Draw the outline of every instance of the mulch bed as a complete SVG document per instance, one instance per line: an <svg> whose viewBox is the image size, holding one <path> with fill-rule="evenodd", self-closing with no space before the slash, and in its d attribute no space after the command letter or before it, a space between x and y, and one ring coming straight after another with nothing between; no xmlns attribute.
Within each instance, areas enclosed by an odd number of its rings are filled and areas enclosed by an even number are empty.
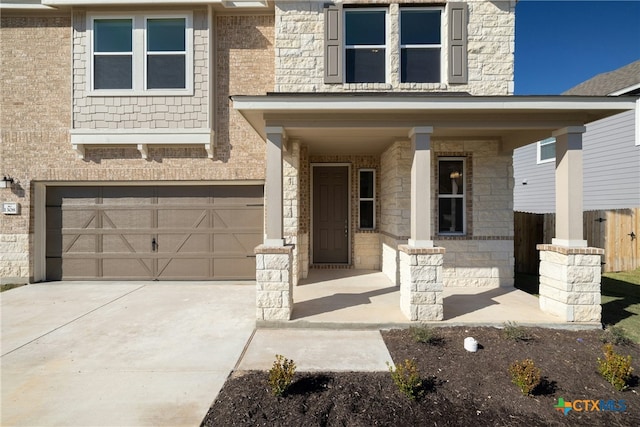
<svg viewBox="0 0 640 427"><path fill-rule="evenodd" d="M640 426L640 388L638 384L640 349L637 345L615 346L617 353L633 356L634 376L630 389L619 393L597 373L597 358L602 356L602 331L574 331L533 328L526 329L532 339L525 341L515 341L504 338L501 330L494 328L447 327L438 329L441 340L435 344L416 344L408 330L383 331L382 335L395 364L401 363L406 359L414 359L423 378L423 396L415 401L409 399L398 390L388 372L370 373L355 372L297 373L291 387L284 397L274 397L269 391L266 371L235 372L228 380L203 421L202 426L405 426L414 425L453 426L520 426L579 425ZM524 396L512 382L507 370L511 362L531 358L542 371L543 382L533 396ZM603 400L626 405L625 411L577 411L585 404L579 404L565 415L554 408L560 398L572 402L580 400L598 401ZM480 344L476 354L463 349L464 337L473 336Z"/></svg>

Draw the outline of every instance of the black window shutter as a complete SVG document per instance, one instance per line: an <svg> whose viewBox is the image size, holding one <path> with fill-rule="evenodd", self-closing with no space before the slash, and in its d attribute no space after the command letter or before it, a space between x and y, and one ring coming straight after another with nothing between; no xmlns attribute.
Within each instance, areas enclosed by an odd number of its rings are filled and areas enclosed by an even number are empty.
<svg viewBox="0 0 640 427"><path fill-rule="evenodd" d="M324 9L325 43L324 74L324 82L327 84L343 83L343 52L342 10L342 6L330 5Z"/></svg>
<svg viewBox="0 0 640 427"><path fill-rule="evenodd" d="M467 34L468 8L467 3L458 2L460 3L448 3L449 11L449 59L448 82L454 84L466 84L468 80Z"/></svg>

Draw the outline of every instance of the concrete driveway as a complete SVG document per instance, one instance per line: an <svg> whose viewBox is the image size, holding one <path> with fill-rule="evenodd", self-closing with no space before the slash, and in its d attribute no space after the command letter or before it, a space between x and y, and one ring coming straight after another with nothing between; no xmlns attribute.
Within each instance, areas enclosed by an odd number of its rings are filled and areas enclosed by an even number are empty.
<svg viewBox="0 0 640 427"><path fill-rule="evenodd" d="M1 410L0 425L5 426L198 426L238 360L255 326L255 284L251 282L214 283L210 282L59 282L26 286L1 293Z"/></svg>

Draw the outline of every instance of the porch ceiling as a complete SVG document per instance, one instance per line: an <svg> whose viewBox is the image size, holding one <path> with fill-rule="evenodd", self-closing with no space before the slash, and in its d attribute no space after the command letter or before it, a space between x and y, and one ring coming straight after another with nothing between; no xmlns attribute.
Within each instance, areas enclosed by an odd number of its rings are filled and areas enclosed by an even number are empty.
<svg viewBox="0 0 640 427"><path fill-rule="evenodd" d="M418 126L433 126L433 138L465 137L500 138L504 150L510 150L549 137L554 130L570 126L578 126L635 108L635 98L627 97L527 96L480 97L474 96L436 96L396 94L272 94L261 96L232 96L233 105L265 140L265 126L283 126L289 138L301 140L308 145L311 154L372 154L382 152L387 145L398 139L408 139L409 129Z"/></svg>

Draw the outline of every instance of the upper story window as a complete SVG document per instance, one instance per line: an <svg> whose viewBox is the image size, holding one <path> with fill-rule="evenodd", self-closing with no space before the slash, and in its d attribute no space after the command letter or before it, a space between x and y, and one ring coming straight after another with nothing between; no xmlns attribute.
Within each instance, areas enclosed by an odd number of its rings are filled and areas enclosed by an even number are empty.
<svg viewBox="0 0 640 427"><path fill-rule="evenodd" d="M344 8L340 5L326 5L324 13L324 84L361 83L382 83L394 85L399 83L452 84L468 84L468 61L467 30L469 9L466 2L447 2L445 7L414 7L393 5L388 8L350 7Z"/></svg>
<svg viewBox="0 0 640 427"><path fill-rule="evenodd" d="M441 53L442 49L441 38L441 9L407 8L401 8L400 13L401 82L436 83L441 82Z"/></svg>
<svg viewBox="0 0 640 427"><path fill-rule="evenodd" d="M380 83L385 82L386 76L386 9L347 9L345 13L345 70L347 83Z"/></svg>
<svg viewBox="0 0 640 427"><path fill-rule="evenodd" d="M537 163L540 164L555 161L555 145L556 141L555 138L548 138L537 142Z"/></svg>
<svg viewBox="0 0 640 427"><path fill-rule="evenodd" d="M180 95L189 94L192 89L192 28L190 15L178 15L150 14L129 16L95 15L89 16L90 50L91 61L88 67L90 92L95 94L122 95Z"/></svg>

